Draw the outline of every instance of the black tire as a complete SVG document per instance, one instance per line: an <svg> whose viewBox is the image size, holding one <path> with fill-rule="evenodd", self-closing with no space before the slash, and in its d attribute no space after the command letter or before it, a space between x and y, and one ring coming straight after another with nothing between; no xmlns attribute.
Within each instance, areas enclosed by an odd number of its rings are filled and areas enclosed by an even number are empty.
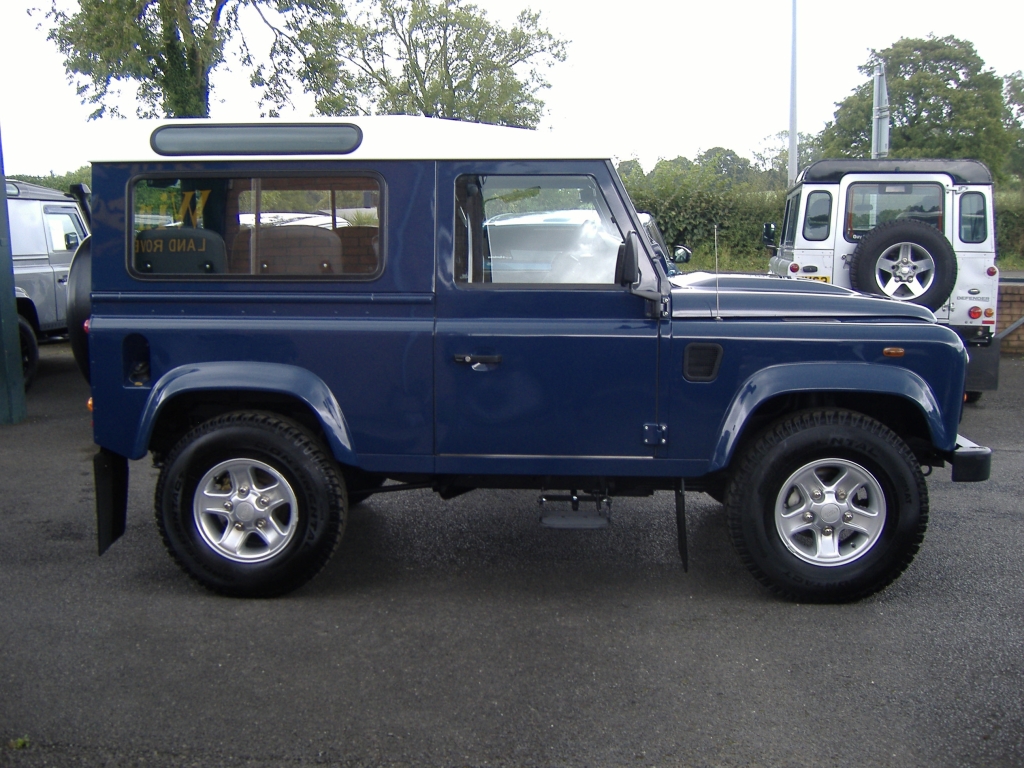
<svg viewBox="0 0 1024 768"><path fill-rule="evenodd" d="M91 237L87 237L77 249L69 269L67 312L68 333L73 354L76 362L85 379L89 382L90 372L88 336L84 324L91 314Z"/></svg>
<svg viewBox="0 0 1024 768"><path fill-rule="evenodd" d="M923 222L910 219L897 219L877 226L863 237L853 254L850 269L851 286L862 293L885 296L914 303L936 310L946 302L956 282L957 262L953 248L939 230Z"/></svg>
<svg viewBox="0 0 1024 768"><path fill-rule="evenodd" d="M980 391L965 391L965 403L970 404L974 404L980 401L983 393Z"/></svg>
<svg viewBox="0 0 1024 768"><path fill-rule="evenodd" d="M917 460L903 441L893 431L874 419L846 410L814 410L801 412L776 423L754 440L739 458L727 492L725 505L732 541L744 564L770 590L790 600L837 603L857 600L885 588L908 567L919 548L927 525L928 503L927 488Z"/></svg>
<svg viewBox="0 0 1024 768"><path fill-rule="evenodd" d="M24 385L26 392L36 376L39 359L39 352L37 339L33 327L23 316L19 315L18 319L20 344Z"/></svg>
<svg viewBox="0 0 1024 768"><path fill-rule="evenodd" d="M167 549L182 568L206 588L229 596L270 597L287 593L307 582L323 568L340 542L347 519L347 497L344 483L336 464L312 436L297 424L269 413L238 412L217 417L191 430L169 453L157 485L155 497L156 520Z"/></svg>

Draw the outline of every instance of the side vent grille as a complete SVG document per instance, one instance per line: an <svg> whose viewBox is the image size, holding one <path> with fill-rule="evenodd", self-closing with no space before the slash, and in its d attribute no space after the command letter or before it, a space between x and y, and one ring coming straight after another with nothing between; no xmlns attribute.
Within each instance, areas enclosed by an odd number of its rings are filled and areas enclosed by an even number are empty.
<svg viewBox="0 0 1024 768"><path fill-rule="evenodd" d="M707 382L712 381L717 377L724 349L718 344L714 343L691 343L684 349L683 374L686 380L696 382Z"/></svg>

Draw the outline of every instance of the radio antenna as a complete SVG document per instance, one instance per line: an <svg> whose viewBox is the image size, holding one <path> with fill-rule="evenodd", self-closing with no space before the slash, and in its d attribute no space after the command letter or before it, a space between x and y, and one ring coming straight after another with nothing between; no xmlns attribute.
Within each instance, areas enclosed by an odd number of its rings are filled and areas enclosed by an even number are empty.
<svg viewBox="0 0 1024 768"><path fill-rule="evenodd" d="M714 226L714 241L715 263L716 289L716 311L715 320L721 320L720 308L719 283L719 257L718 250L717 223Z"/></svg>

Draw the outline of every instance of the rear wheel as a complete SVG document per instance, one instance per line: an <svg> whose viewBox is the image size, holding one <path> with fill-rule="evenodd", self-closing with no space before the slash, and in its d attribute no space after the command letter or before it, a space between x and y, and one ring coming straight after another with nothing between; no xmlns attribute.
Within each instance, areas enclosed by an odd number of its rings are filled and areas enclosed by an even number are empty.
<svg viewBox="0 0 1024 768"><path fill-rule="evenodd" d="M278 595L298 588L323 568L340 541L348 514L345 488L339 469L315 439L296 424L268 413L240 412L217 417L190 431L169 454L156 489L156 519L166 546L180 566L205 587L227 595L262 597Z"/></svg>
<svg viewBox="0 0 1024 768"><path fill-rule="evenodd" d="M744 563L761 582L783 597L813 602L844 602L859 599L885 588L907 568L917 551L927 524L928 502L925 481L913 453L897 435L876 420L843 409L801 412L770 427L743 453L727 492L726 507L733 542Z"/></svg>
<svg viewBox="0 0 1024 768"><path fill-rule="evenodd" d="M39 356L38 342L33 328L25 318L20 315L18 317L20 347L23 373L24 389L28 389L35 377L38 368Z"/></svg>

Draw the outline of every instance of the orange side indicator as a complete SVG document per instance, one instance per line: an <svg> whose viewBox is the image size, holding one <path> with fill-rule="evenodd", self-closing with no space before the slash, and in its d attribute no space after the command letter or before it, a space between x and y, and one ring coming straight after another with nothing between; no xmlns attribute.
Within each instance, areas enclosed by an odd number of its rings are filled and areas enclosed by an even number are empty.
<svg viewBox="0 0 1024 768"><path fill-rule="evenodd" d="M887 347L883 349L883 355L887 357L898 358L904 356L905 352L904 348L898 347Z"/></svg>
<svg viewBox="0 0 1024 768"><path fill-rule="evenodd" d="M87 402L87 408L90 413L93 412L93 399L94 398L90 397Z"/></svg>

